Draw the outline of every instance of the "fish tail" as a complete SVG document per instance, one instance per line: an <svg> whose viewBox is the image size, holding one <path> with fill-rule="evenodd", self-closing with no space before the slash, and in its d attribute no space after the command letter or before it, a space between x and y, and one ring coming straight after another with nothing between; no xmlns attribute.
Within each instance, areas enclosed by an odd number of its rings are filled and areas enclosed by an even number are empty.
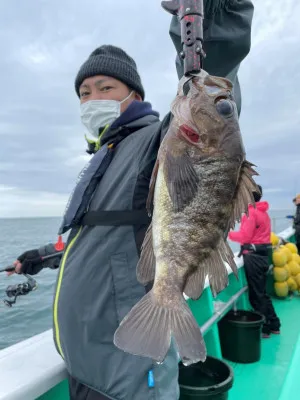
<svg viewBox="0 0 300 400"><path fill-rule="evenodd" d="M205 361L206 357L206 349L204 341L199 328L184 298L175 308L162 307L156 300L152 290L137 303L123 320L114 335L114 344L122 350L131 354L148 357L159 363L163 362L170 347L172 335L176 342L180 358L184 365L189 365L199 361Z"/></svg>

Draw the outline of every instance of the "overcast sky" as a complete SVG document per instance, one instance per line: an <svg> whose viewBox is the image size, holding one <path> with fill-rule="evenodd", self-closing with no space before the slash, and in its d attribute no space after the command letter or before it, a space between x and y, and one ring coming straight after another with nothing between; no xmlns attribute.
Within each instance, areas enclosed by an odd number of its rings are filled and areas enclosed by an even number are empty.
<svg viewBox="0 0 300 400"><path fill-rule="evenodd" d="M74 79L79 67L96 47L102 44L113 44L122 47L136 60L146 92L146 98L162 116L167 113L177 87L177 76L175 66L175 50L168 33L170 16L160 8L160 0L63 0L1 0L0 5L0 62L1 90L0 125L0 217L17 216L57 216L61 215L78 174L88 158L85 152L84 130L79 118L79 102L74 90ZM300 190L300 148L299 127L300 118L299 95L300 69L300 4L298 0L256 0L252 34L252 46L250 54L243 63L240 70L243 104L241 119L241 127L248 159L256 164L260 173L258 181L265 188L265 197L271 204L272 208L291 208L291 198Z"/></svg>

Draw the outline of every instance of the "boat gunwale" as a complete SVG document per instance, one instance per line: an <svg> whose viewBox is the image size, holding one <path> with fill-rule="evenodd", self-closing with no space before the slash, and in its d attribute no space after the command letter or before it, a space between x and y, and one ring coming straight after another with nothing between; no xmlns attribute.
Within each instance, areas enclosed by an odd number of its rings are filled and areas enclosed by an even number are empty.
<svg viewBox="0 0 300 400"><path fill-rule="evenodd" d="M1 350L0 351L0 400L30 400L38 398L53 388L67 378L67 372L63 360L58 354L53 341L53 329L49 330ZM287 239L293 236L294 232L293 228L290 227L277 235L284 239ZM243 268L242 260L237 257L237 253L235 253L235 260L238 268ZM228 275L232 274L230 267L226 264ZM208 287L209 284L207 280L204 287ZM18 368L21 370L18 374Z"/></svg>

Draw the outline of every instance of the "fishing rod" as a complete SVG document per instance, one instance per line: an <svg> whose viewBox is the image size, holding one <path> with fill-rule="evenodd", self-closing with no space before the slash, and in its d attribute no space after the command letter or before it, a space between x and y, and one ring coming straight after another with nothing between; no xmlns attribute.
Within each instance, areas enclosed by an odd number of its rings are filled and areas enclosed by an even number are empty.
<svg viewBox="0 0 300 400"><path fill-rule="evenodd" d="M58 256L63 254L63 251L59 252L56 252L56 253L45 256L41 256L41 262L42 262L48 259L54 258ZM0 269L0 273L3 272L11 272L15 270L15 266L14 265L10 265L2 269Z"/></svg>
<svg viewBox="0 0 300 400"><path fill-rule="evenodd" d="M201 71L203 63L203 58L205 57L205 53L203 49L203 25L204 13L203 0L172 0L170 1L162 1L161 5L165 10L174 15L177 15L180 20L181 28L181 37L182 49L180 56L184 62L184 75L187 76L193 74L197 74Z"/></svg>
<svg viewBox="0 0 300 400"><path fill-rule="evenodd" d="M16 303L17 297L28 294L33 291L37 289L38 286L36 280L31 276L27 274L23 273L23 274L27 279L27 281L23 283L8 286L5 291L8 298L13 298L13 300L5 299L3 301L6 306L11 307ZM58 256L63 254L63 250L46 256L41 257L41 262ZM15 270L15 265L10 265L0 270L0 272L11 272Z"/></svg>

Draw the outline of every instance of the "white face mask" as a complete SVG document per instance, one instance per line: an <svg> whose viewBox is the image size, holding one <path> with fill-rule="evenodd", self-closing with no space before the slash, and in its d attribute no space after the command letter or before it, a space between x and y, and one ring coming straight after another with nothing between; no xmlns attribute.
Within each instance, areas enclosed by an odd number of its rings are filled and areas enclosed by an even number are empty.
<svg viewBox="0 0 300 400"><path fill-rule="evenodd" d="M81 104L80 106L81 110L81 120L83 124L87 129L89 133L98 139L99 135L99 129L107 126L108 125L110 126L121 114L121 104L125 102L132 95L133 91L122 101L108 100L91 100Z"/></svg>

